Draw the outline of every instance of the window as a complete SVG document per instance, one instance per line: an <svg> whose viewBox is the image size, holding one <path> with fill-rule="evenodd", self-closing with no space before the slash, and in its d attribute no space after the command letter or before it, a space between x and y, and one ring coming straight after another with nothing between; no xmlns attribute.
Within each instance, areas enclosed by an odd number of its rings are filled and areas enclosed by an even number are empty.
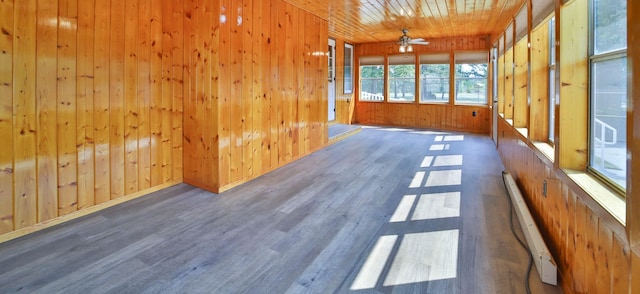
<svg viewBox="0 0 640 294"><path fill-rule="evenodd" d="M555 128L555 109L556 101L555 78L556 67L555 64L555 17L552 17L549 21L549 68L548 74L549 78L549 84L548 114L548 140L551 144L554 142Z"/></svg>
<svg viewBox="0 0 640 294"><path fill-rule="evenodd" d="M353 45L345 43L344 46L344 94L351 94L353 91Z"/></svg>
<svg viewBox="0 0 640 294"><path fill-rule="evenodd" d="M384 100L384 57L380 56L369 56L360 58L360 94L359 99L360 101L383 102Z"/></svg>
<svg viewBox="0 0 640 294"><path fill-rule="evenodd" d="M420 55L420 103L449 103L450 73L450 53L444 53L442 54L438 54Z"/></svg>
<svg viewBox="0 0 640 294"><path fill-rule="evenodd" d="M389 102L413 102L415 99L415 55L395 55L393 56L389 56Z"/></svg>
<svg viewBox="0 0 640 294"><path fill-rule="evenodd" d="M627 95L626 91L627 63L627 20L627 0L592 0L591 14L591 47L590 66L591 70L590 107L590 159L589 166L591 171L611 181L614 185L623 190L626 185L626 127Z"/></svg>
<svg viewBox="0 0 640 294"><path fill-rule="evenodd" d="M487 52L462 52L455 55L455 100L456 104L487 104L487 82L488 56Z"/></svg>

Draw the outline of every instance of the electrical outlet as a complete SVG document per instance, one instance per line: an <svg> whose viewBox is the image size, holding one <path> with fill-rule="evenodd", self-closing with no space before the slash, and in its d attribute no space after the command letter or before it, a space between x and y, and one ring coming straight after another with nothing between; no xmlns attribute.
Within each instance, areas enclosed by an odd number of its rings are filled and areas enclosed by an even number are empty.
<svg viewBox="0 0 640 294"><path fill-rule="evenodd" d="M475 111L474 112L473 110L472 115L474 118L477 114L477 112Z"/></svg>
<svg viewBox="0 0 640 294"><path fill-rule="evenodd" d="M547 184L546 180L543 180L543 195L546 199L547 193Z"/></svg>

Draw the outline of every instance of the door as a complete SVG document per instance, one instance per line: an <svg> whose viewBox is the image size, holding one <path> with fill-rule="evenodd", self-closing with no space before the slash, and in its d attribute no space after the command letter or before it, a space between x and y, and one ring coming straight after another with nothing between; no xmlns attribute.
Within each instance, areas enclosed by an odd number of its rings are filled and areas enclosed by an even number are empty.
<svg viewBox="0 0 640 294"><path fill-rule="evenodd" d="M335 67L335 46L336 48L335 40L329 39L328 48L328 121L330 122L335 120L336 116L336 90Z"/></svg>

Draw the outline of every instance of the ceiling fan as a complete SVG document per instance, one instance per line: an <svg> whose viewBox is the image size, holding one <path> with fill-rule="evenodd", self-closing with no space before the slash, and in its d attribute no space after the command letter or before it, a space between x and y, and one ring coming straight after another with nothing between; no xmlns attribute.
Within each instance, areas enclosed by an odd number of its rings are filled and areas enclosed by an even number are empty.
<svg viewBox="0 0 640 294"><path fill-rule="evenodd" d="M398 44L400 45L399 49L401 53L408 52L412 52L413 50L412 44L413 45L426 45L430 44L422 38L417 38L413 39L409 36L408 35L408 29L404 28L402 30L403 35L399 38Z"/></svg>

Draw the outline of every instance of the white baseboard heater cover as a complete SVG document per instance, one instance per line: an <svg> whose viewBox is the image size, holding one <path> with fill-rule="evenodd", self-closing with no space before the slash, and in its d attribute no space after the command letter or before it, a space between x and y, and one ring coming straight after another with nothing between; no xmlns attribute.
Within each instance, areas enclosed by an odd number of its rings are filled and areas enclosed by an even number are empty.
<svg viewBox="0 0 640 294"><path fill-rule="evenodd" d="M529 249L533 257L539 275L542 282L557 286L557 268L556 264L548 250L546 245L521 194L513 178L510 174L505 172L503 175L506 185L520 224L524 233Z"/></svg>

